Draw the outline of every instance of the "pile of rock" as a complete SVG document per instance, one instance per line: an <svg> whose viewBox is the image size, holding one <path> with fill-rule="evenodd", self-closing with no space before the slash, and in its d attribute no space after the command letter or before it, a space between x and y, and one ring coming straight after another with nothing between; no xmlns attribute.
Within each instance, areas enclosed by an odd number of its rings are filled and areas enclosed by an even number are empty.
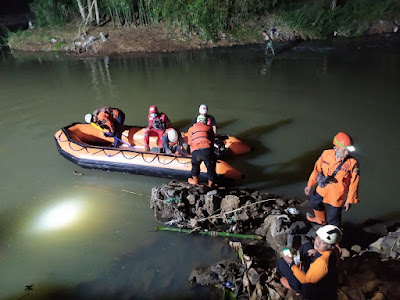
<svg viewBox="0 0 400 300"><path fill-rule="evenodd" d="M300 202L292 198L286 201L275 195L254 191L235 189L230 189L222 187L211 189L203 185L195 186L185 182L171 181L159 187L153 187L151 195L150 206L153 210L157 220L166 224L182 228L189 228L199 230L220 231L243 234L255 234L266 238L269 245L277 252L287 247L288 243L291 247L296 237L303 241L315 231L310 225L305 223L297 208Z"/></svg>
<svg viewBox="0 0 400 300"><path fill-rule="evenodd" d="M238 253L238 259L224 260L207 268L194 269L188 280L201 285L219 286L226 293L232 293L238 299L299 299L292 290L287 290L280 284L275 267L277 257L285 247L296 251L301 244L314 238L317 227L312 226L299 211L300 205L305 202L294 199L283 200L279 196L255 191L223 188L211 189L205 186L194 186L185 182L171 181L159 187L153 188L150 203L157 220L169 225L196 230L221 231L243 234L255 234L265 238L267 245L264 240L255 240L245 245L238 242L228 242ZM365 224L344 228L344 238L341 243L342 255L339 267L339 287L337 295L339 299L396 299L400 293L400 269L399 252L400 230L397 224L389 226L375 221L373 225Z"/></svg>

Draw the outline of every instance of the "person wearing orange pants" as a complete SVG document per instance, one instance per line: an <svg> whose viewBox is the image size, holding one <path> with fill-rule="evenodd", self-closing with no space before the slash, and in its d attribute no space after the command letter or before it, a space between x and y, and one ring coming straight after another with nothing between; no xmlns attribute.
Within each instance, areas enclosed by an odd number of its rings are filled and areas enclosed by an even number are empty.
<svg viewBox="0 0 400 300"><path fill-rule="evenodd" d="M349 155L349 152L354 151L353 142L350 136L344 132L340 132L333 138L333 149L324 151L316 162L304 191L307 196L311 194L310 199L310 205L314 211L314 216L307 215L307 220L320 224L329 224L341 227L341 212L343 208L347 212L352 204L359 203L358 190L360 176L359 165L356 159ZM312 194L311 191L315 185L316 187Z"/></svg>

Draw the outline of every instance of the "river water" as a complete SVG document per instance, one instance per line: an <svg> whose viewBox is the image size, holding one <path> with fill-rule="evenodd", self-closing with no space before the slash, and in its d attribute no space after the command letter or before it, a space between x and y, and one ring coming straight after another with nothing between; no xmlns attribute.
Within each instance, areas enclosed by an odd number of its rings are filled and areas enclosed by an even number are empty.
<svg viewBox="0 0 400 300"><path fill-rule="evenodd" d="M187 279L193 267L211 264L234 255L225 240L153 231L158 224L149 208L150 188L163 184L167 179L82 169L58 155L53 135L58 129L73 122L82 122L86 113L106 104L121 108L126 114L126 124L145 125L149 106L155 104L168 115L176 127L187 130L200 104L206 103L218 122L220 133L231 133L254 147L253 153L238 158L233 164L247 175L241 186L290 197L304 197L302 192L314 163L323 149L330 148L333 136L340 130L353 136L357 150L355 154L361 165L360 203L344 214L344 222L361 222L369 218L399 217L400 203L396 187L400 174L398 113L399 107L400 35L382 35L377 37L362 39L304 42L284 52L286 45L276 45L282 52L273 59L265 59L260 45L179 53L79 59L57 54L0 53L0 130L1 134L0 215L0 299L102 299L181 298L212 297L214 289L200 289L188 284ZM32 285L33 291L25 291L26 285ZM81 172L82 176L74 176L74 171Z"/></svg>

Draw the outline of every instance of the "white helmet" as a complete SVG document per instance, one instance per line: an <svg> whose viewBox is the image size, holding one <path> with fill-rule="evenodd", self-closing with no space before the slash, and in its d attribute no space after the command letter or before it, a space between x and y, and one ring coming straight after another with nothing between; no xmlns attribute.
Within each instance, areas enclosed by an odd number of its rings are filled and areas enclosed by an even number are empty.
<svg viewBox="0 0 400 300"><path fill-rule="evenodd" d="M208 110L208 109L207 105L203 104L201 105L200 105L199 109L199 113L202 114L207 114Z"/></svg>
<svg viewBox="0 0 400 300"><path fill-rule="evenodd" d="M342 231L337 227L333 225L327 225L320 227L316 232L316 234L325 242L331 245L339 243L342 237Z"/></svg>
<svg viewBox="0 0 400 300"><path fill-rule="evenodd" d="M172 128L170 129L169 129L167 134L168 136L169 141L173 143L177 142L178 138L178 134L176 130Z"/></svg>
<svg viewBox="0 0 400 300"><path fill-rule="evenodd" d="M85 115L85 120L87 123L91 123L92 121L92 114L89 113Z"/></svg>
<svg viewBox="0 0 400 300"><path fill-rule="evenodd" d="M205 116L201 115L200 114L197 118L197 123L201 122L206 123L206 119L207 120Z"/></svg>

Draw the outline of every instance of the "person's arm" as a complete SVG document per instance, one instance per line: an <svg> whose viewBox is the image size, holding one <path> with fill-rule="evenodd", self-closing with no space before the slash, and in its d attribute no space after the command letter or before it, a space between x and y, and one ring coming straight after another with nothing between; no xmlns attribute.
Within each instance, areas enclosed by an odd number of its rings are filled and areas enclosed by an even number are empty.
<svg viewBox="0 0 400 300"><path fill-rule="evenodd" d="M321 155L314 165L314 168L310 176L306 187L304 191L306 195L309 195L312 188L316 185L317 181L318 173L321 172L322 166L322 155Z"/></svg>
<svg viewBox="0 0 400 300"><path fill-rule="evenodd" d="M188 131L188 145L191 146L192 139L192 135L193 127L190 127Z"/></svg>
<svg viewBox="0 0 400 300"><path fill-rule="evenodd" d="M146 128L146 130L148 130L152 128L153 124L153 119L150 115L149 113L148 118L148 124Z"/></svg>
<svg viewBox="0 0 400 300"><path fill-rule="evenodd" d="M355 204L359 202L358 193L358 189L360 177L360 173L359 164L356 162L353 167L351 171L351 175L347 198L346 202L344 206L346 211L349 209L351 204Z"/></svg>
<svg viewBox="0 0 400 300"><path fill-rule="evenodd" d="M163 116L163 122L165 123L166 129L171 128L172 128L172 125L169 119L166 114L163 114L164 118Z"/></svg>
<svg viewBox="0 0 400 300"><path fill-rule="evenodd" d="M291 269L295 277L303 284L312 283L316 283L320 281L328 272L328 264L330 252L325 252L325 253L314 261L310 266L309 270L305 273L296 265L292 265Z"/></svg>
<svg viewBox="0 0 400 300"><path fill-rule="evenodd" d="M214 147L215 135L212 127L210 127L208 134L210 142L211 142L211 148L213 149Z"/></svg>

